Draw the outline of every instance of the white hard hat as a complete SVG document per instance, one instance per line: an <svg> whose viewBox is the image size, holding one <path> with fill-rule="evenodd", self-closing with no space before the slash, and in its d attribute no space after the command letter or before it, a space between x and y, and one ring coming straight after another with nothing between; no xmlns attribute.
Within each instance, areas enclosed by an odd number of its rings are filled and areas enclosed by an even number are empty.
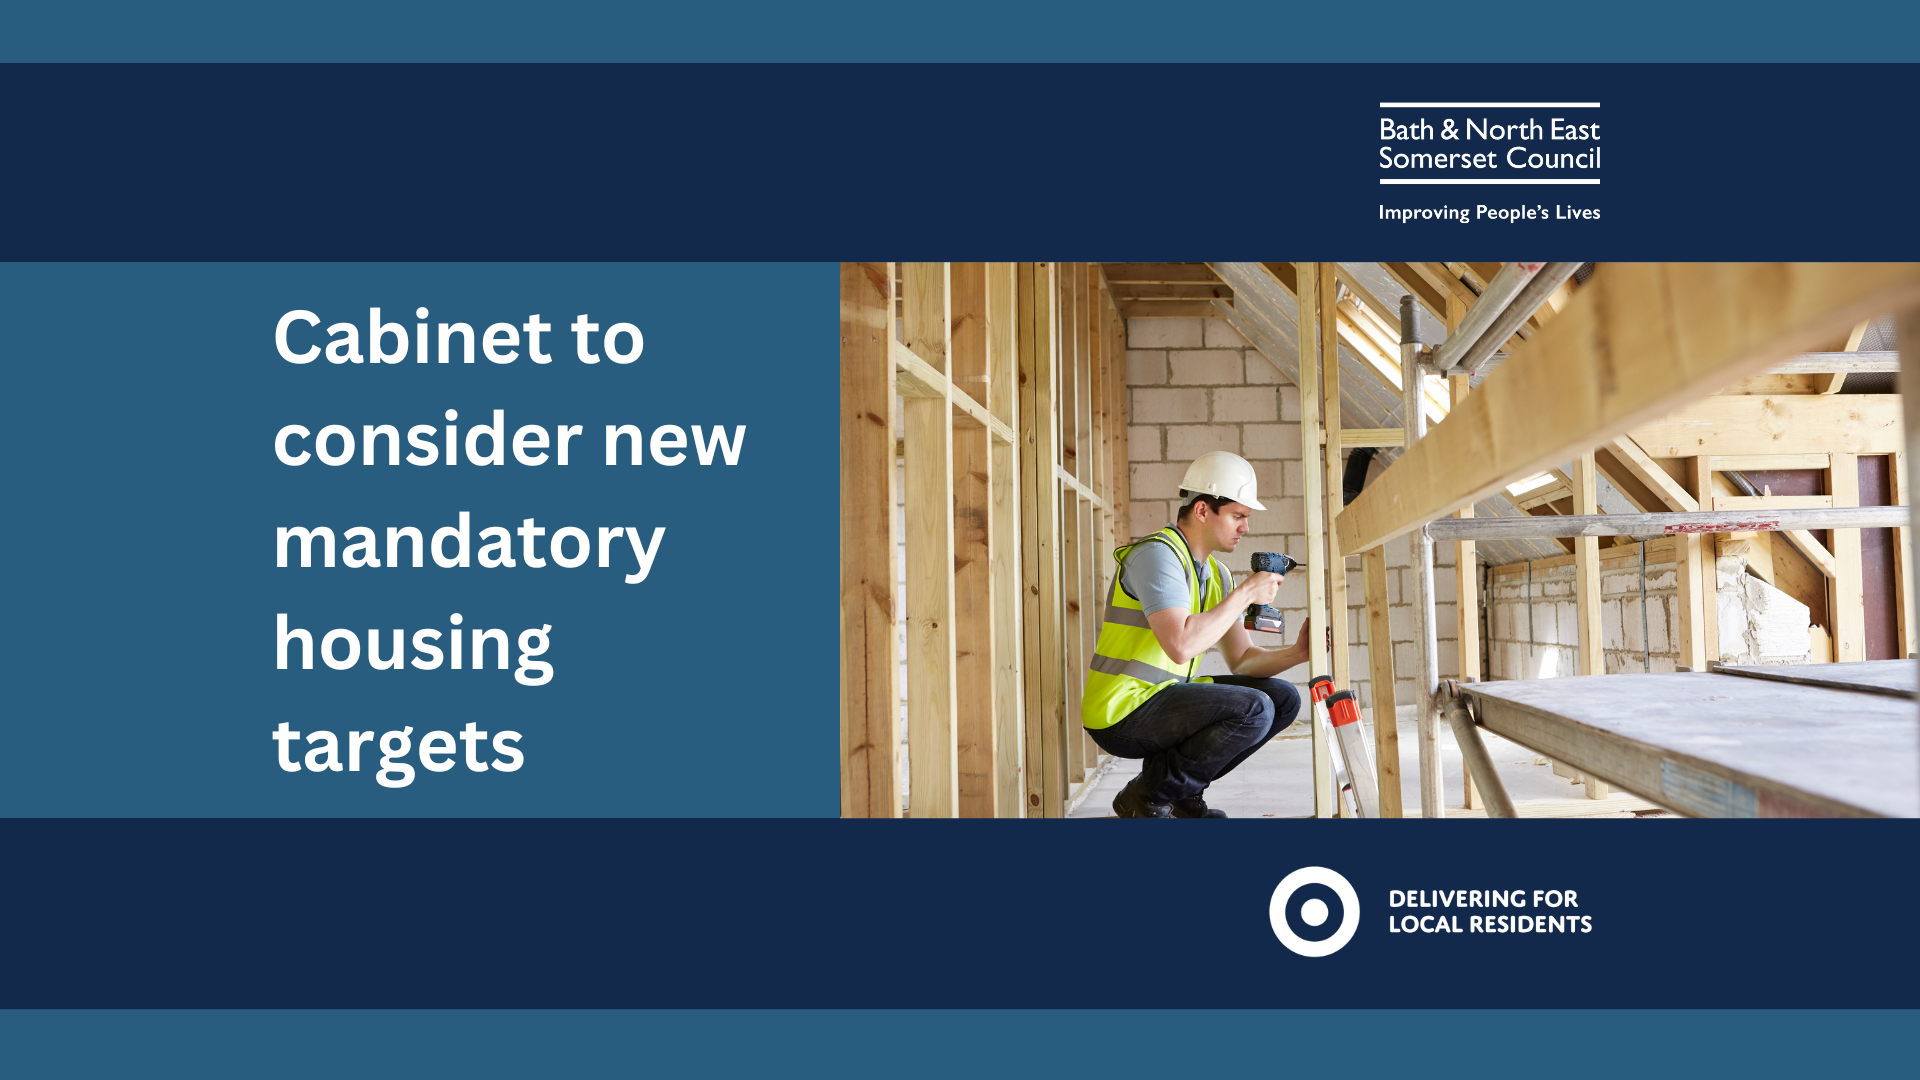
<svg viewBox="0 0 1920 1080"><path fill-rule="evenodd" d="M1257 500L1256 479L1252 465L1237 454L1225 451L1213 451L1202 455L1194 460L1186 472L1181 487L1187 491L1223 497L1261 511L1267 509Z"/></svg>

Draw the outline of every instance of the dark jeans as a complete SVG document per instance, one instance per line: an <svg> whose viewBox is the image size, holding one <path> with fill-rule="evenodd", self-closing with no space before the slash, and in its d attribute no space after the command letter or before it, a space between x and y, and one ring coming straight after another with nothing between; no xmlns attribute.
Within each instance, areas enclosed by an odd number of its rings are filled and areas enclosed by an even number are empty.
<svg viewBox="0 0 1920 1080"><path fill-rule="evenodd" d="M1106 729L1087 729L1090 736L1102 749L1120 758L1145 759L1137 790L1148 801L1168 803L1202 793L1210 782L1229 772L1294 721L1300 710L1300 696L1293 684L1277 679L1220 675L1211 683L1175 684L1157 693L1118 723Z"/></svg>

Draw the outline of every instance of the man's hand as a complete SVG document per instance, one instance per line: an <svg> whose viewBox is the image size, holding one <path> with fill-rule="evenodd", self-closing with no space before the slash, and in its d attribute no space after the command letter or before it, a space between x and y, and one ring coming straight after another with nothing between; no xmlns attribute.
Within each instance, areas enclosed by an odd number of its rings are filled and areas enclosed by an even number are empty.
<svg viewBox="0 0 1920 1080"><path fill-rule="evenodd" d="M1310 654L1309 633L1311 629L1311 621L1310 617L1303 618L1300 632L1293 647L1299 654L1303 663Z"/></svg>
<svg viewBox="0 0 1920 1080"><path fill-rule="evenodd" d="M1243 607L1249 604L1270 605L1277 594L1279 586L1284 581L1284 575L1263 571L1253 573L1234 591L1242 593L1244 603L1237 605Z"/></svg>

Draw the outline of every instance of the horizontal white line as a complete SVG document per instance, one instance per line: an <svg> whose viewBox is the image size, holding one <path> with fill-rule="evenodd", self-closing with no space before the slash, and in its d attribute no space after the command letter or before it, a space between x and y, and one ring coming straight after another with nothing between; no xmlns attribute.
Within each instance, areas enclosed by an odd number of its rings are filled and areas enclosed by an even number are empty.
<svg viewBox="0 0 1920 1080"><path fill-rule="evenodd" d="M1600 108L1602 103L1594 102L1381 102L1378 107L1385 108Z"/></svg>
<svg viewBox="0 0 1920 1080"><path fill-rule="evenodd" d="M1600 179L1576 179L1572 178L1510 179L1432 178L1393 179L1381 178L1378 184L1385 185L1473 185L1477 184L1496 185L1600 185Z"/></svg>

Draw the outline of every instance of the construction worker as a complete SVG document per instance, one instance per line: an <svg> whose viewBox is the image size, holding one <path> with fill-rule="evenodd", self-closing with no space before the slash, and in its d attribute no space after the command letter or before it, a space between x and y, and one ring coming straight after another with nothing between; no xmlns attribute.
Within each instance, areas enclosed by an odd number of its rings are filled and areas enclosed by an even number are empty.
<svg viewBox="0 0 1920 1080"><path fill-rule="evenodd" d="M1249 530L1250 513L1261 510L1253 467L1237 454L1215 450L1196 459L1185 473L1177 522L1113 553L1119 566L1083 694L1082 722L1097 745L1120 758L1144 759L1142 772L1117 795L1112 805L1118 817L1225 818L1225 812L1207 807L1202 792L1293 722L1300 709L1300 692L1276 675L1308 660L1306 624L1294 646L1272 649L1254 646L1241 620L1247 605L1271 603L1284 577L1274 573L1254 573L1236 586L1215 553L1230 553ZM1196 676L1200 656L1217 643L1233 676Z"/></svg>

